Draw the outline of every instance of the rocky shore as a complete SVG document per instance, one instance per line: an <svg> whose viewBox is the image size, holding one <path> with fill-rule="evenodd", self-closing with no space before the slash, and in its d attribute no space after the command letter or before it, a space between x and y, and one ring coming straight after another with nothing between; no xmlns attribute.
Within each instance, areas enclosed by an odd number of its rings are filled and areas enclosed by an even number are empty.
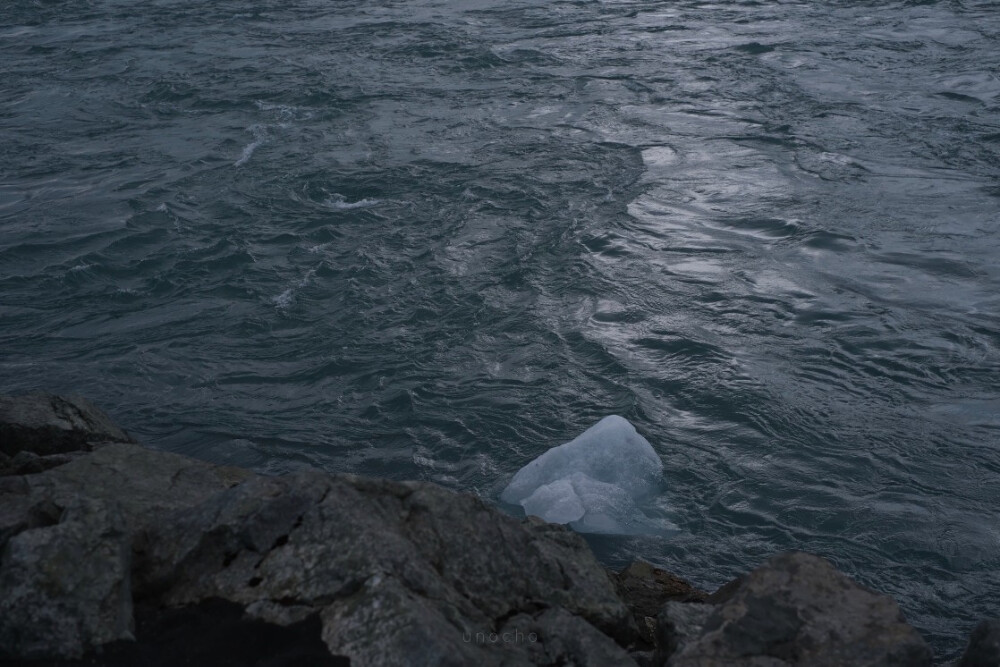
<svg viewBox="0 0 1000 667"><path fill-rule="evenodd" d="M477 498L420 482L399 482L311 471L271 477L144 448L85 399L34 394L0 397L0 662L13 665L179 665L569 665L770 666L932 665L929 645L906 623L894 599L858 585L824 559L805 553L780 554L710 595L649 564L638 562L618 574L604 570L579 536L561 526L509 517ZM960 667L1000 666L1000 621L984 621L973 633Z"/></svg>

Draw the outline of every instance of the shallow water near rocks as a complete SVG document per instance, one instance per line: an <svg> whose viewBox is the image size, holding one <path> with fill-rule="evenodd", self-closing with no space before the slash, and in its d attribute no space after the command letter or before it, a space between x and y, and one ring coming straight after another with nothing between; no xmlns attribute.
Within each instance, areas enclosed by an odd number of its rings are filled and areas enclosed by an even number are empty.
<svg viewBox="0 0 1000 667"><path fill-rule="evenodd" d="M821 553L863 583L893 595L941 657L956 654L977 618L1000 615L1000 183L1000 15L992 2L433 2L320 2L39 0L5 5L0 26L0 391L43 389L86 395L152 446L274 473L305 466L435 482L495 499L517 469L610 414L622 414L652 443L666 470L660 509L682 532L670 538L590 538L603 559L615 565L640 554L710 589L783 549Z"/></svg>

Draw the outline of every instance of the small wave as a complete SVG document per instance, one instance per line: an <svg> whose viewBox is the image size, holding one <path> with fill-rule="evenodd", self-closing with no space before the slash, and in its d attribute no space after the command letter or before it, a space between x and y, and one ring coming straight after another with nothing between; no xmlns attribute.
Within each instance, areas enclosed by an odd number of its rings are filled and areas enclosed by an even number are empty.
<svg viewBox="0 0 1000 667"><path fill-rule="evenodd" d="M320 266L316 266L308 271L294 286L288 288L278 295L272 298L271 300L279 310L286 310L294 303L297 290L308 286Z"/></svg>
<svg viewBox="0 0 1000 667"><path fill-rule="evenodd" d="M239 159L234 164L235 167L241 167L248 161L258 147L264 143L266 135L264 126L258 125L254 125L247 129L254 135L254 141L245 146Z"/></svg>
<svg viewBox="0 0 1000 667"><path fill-rule="evenodd" d="M378 199L372 199L366 198L353 202L346 201L346 197L339 195L334 195L323 202L324 205L335 210L348 210L375 206L383 202Z"/></svg>
<svg viewBox="0 0 1000 667"><path fill-rule="evenodd" d="M288 288L280 294L272 298L272 301L278 309L284 310L290 307L294 301L295 292L295 288Z"/></svg>
<svg viewBox="0 0 1000 667"><path fill-rule="evenodd" d="M314 115L314 110L289 105L268 103L258 99L255 103L258 109L264 112L273 112L277 118L284 121L301 120L310 120Z"/></svg>

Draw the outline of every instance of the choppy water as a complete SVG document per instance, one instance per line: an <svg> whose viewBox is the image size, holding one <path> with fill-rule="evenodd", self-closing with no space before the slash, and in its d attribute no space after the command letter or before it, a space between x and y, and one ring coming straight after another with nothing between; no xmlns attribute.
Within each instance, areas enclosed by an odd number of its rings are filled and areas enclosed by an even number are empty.
<svg viewBox="0 0 1000 667"><path fill-rule="evenodd" d="M84 393L111 411L133 433L157 447L276 472L303 466L430 480L492 498L522 464L613 412L632 420L665 462L668 483L660 503L683 532L670 540L594 540L609 563L640 553L711 588L779 549L800 548L825 554L859 580L896 596L941 657L956 652L976 619L1000 613L1000 14L994 2L395 1L252 0L23 0L0 7L0 388Z"/></svg>

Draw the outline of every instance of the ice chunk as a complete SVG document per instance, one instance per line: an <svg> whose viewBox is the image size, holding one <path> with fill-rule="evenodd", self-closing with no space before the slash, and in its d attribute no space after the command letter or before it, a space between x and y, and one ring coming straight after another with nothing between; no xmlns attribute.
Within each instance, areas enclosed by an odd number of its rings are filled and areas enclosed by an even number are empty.
<svg viewBox="0 0 1000 667"><path fill-rule="evenodd" d="M545 518L548 522L564 524L579 520L584 517L586 511L582 501L571 480L565 479L560 479L539 487L529 496L520 502L527 514Z"/></svg>
<svg viewBox="0 0 1000 667"><path fill-rule="evenodd" d="M640 509L641 502L657 493L662 482L662 463L650 444L625 418L613 415L605 418L570 442L554 447L529 463L516 474L501 496L505 502L521 505L527 514L537 516L549 522L567 524L581 532L630 534L660 532L670 526L666 521L658 522L646 516Z"/></svg>

